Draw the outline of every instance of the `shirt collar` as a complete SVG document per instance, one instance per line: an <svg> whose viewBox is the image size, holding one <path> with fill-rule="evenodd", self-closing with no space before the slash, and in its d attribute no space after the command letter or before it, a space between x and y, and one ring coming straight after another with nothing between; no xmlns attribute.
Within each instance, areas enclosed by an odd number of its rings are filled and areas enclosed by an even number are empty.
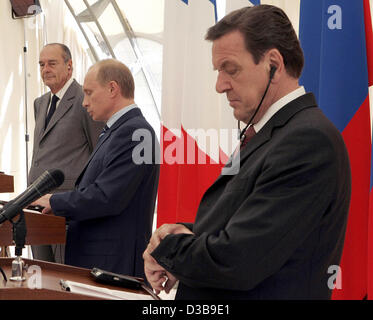
<svg viewBox="0 0 373 320"><path fill-rule="evenodd" d="M306 92L304 87L300 85L300 87L291 92L280 99L270 106L270 107L260 120L255 124L253 125L256 132L259 132L268 121L270 120L273 115L290 102L305 94Z"/></svg>
<svg viewBox="0 0 373 320"><path fill-rule="evenodd" d="M132 110L133 109L139 107L135 104L131 104L131 105L124 107L118 111L113 115L110 118L107 122L106 124L109 128L121 117L126 113Z"/></svg>
<svg viewBox="0 0 373 320"><path fill-rule="evenodd" d="M58 92L54 94L55 95L59 98L59 101L61 101L71 84L73 83L74 79L71 77L65 84ZM53 93L51 91L51 96L53 96Z"/></svg>

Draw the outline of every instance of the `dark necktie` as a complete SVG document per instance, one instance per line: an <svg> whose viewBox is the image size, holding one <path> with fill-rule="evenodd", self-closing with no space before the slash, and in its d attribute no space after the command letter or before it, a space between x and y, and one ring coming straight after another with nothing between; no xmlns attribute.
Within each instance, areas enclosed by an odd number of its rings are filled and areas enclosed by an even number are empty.
<svg viewBox="0 0 373 320"><path fill-rule="evenodd" d="M49 109L49 111L46 118L45 124L45 128L47 128L48 124L54 113L56 109L56 105L59 99L56 95L53 95L51 105Z"/></svg>
<svg viewBox="0 0 373 320"><path fill-rule="evenodd" d="M248 142L256 133L254 127L251 125L252 126L248 127L244 134L244 138L245 137L240 146L241 151L244 148Z"/></svg>
<svg viewBox="0 0 373 320"><path fill-rule="evenodd" d="M100 139L104 136L107 131L108 129L109 131L109 128L106 124L102 131L100 135L99 134L99 139Z"/></svg>

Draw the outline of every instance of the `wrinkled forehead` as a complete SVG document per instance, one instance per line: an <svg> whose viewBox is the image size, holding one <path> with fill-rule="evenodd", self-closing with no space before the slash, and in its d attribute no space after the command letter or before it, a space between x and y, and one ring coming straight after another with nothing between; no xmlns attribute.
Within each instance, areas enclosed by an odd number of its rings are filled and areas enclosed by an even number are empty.
<svg viewBox="0 0 373 320"><path fill-rule="evenodd" d="M44 47L40 53L39 61L41 62L42 60L43 62L50 61L64 61L63 55L63 51L62 50L59 46L55 45L52 45Z"/></svg>
<svg viewBox="0 0 373 320"><path fill-rule="evenodd" d="M249 53L246 49L243 35L239 31L235 31L227 34L213 41L212 50L212 61L214 69L218 70L222 68L225 63L234 61L239 60L244 57Z"/></svg>

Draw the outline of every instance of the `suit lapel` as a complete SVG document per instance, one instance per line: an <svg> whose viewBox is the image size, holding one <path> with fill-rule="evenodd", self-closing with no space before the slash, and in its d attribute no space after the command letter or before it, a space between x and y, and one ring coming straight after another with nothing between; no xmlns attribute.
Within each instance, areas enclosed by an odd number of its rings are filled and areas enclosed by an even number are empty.
<svg viewBox="0 0 373 320"><path fill-rule="evenodd" d="M41 140L44 134L44 128L46 119L46 115L49 104L50 103L51 95L50 93L43 95L40 99L38 114L35 127L39 129L38 130L36 134L36 138L37 136L39 140Z"/></svg>
<svg viewBox="0 0 373 320"><path fill-rule="evenodd" d="M58 106L58 107L55 112L43 134L43 137L47 134L66 113L69 109L73 106L77 91L77 84L75 80L74 81L70 86L63 97ZM46 113L46 109L45 112L44 120L45 122Z"/></svg>
<svg viewBox="0 0 373 320"><path fill-rule="evenodd" d="M100 138L95 148L86 163L82 171L76 181L75 185L78 185L87 167L91 161L92 159L101 147L106 140L108 140L112 133L125 123L125 122L134 117L138 116L142 116L141 110L139 108L135 108L126 113L116 121L113 125L105 134L102 138Z"/></svg>
<svg viewBox="0 0 373 320"><path fill-rule="evenodd" d="M312 107L316 107L317 103L313 94L312 93L308 93L292 101L279 110L264 126L249 142L243 149L240 153L240 168L249 156L257 150L260 146L264 144L272 138L273 132L275 128L284 126L295 114L307 108ZM231 175L224 174L219 176L215 183L219 182L226 177L231 177ZM231 162L233 160L230 158L226 165L226 167L234 169ZM226 173L229 172L229 168Z"/></svg>

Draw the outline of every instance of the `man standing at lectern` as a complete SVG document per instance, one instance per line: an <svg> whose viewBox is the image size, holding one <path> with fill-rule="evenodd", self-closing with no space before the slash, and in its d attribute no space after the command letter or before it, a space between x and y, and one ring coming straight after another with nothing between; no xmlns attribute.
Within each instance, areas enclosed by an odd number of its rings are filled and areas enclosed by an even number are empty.
<svg viewBox="0 0 373 320"><path fill-rule="evenodd" d="M46 45L41 51L39 61L41 77L45 85L49 87L50 91L35 100L34 105L35 124L33 153L32 162L29 174L29 184L33 183L44 171L53 168L63 170L65 177L64 183L53 192L65 191L73 189L75 181L94 148L104 124L92 120L82 105L83 97L82 87L72 78L73 68L72 56L68 47L63 44L55 43ZM32 246L33 258L52 262L64 263L64 245L43 245L39 246Z"/></svg>
<svg viewBox="0 0 373 320"><path fill-rule="evenodd" d="M314 96L297 83L303 68L303 53L295 32L286 14L280 9L273 6L260 5L240 9L229 14L208 30L206 39L212 41L212 55L213 67L218 72L216 86L217 92L226 94L236 119L245 123L240 154L240 169L237 175L221 175L205 193L200 203L194 224L164 225L155 231L144 255L146 277L156 291L168 290L179 280L176 299L329 299L332 291L328 284L330 266L339 264L343 247L351 189L351 179L348 155L340 133L318 107Z"/></svg>
<svg viewBox="0 0 373 320"><path fill-rule="evenodd" d="M34 203L45 207L43 213L53 213L66 218L69 222L66 246L66 264L87 268L95 267L117 273L144 277L144 267L142 255L151 236L155 202L157 193L159 172L159 144L153 129L146 120L134 100L135 84L130 70L121 62L111 59L100 61L90 68L84 82L84 98L83 105L94 120L107 122L105 128L91 156L76 182L75 190L45 196ZM145 162L141 158L141 149L150 156ZM149 137L141 142L137 138L138 134Z"/></svg>

